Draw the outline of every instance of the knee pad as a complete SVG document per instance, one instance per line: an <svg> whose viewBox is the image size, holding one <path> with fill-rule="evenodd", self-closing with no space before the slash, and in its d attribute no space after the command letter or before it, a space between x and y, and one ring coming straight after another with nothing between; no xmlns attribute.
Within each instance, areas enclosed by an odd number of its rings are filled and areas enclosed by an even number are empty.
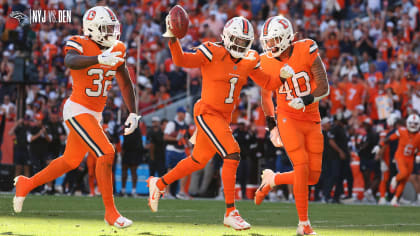
<svg viewBox="0 0 420 236"><path fill-rule="evenodd" d="M319 171L310 171L308 181L308 185L314 185L318 183L319 178L321 174L321 172Z"/></svg>
<svg viewBox="0 0 420 236"><path fill-rule="evenodd" d="M224 157L224 159L228 159L233 160L240 161L241 158L239 153L231 153L233 154L229 154Z"/></svg>
<svg viewBox="0 0 420 236"><path fill-rule="evenodd" d="M200 170L204 168L205 167L207 163L205 163L201 162L194 158L195 157L191 155L191 156L188 157L181 161L185 161L190 162L192 167L193 167L194 171Z"/></svg>
<svg viewBox="0 0 420 236"><path fill-rule="evenodd" d="M114 160L115 154L113 153L108 153L110 154L106 154L100 157L98 157L97 161L98 163L102 163L110 165L112 165Z"/></svg>
<svg viewBox="0 0 420 236"><path fill-rule="evenodd" d="M64 161L68 166L70 170L72 170L78 167L80 164L82 160L77 160L79 159L68 157L69 156L64 156L62 157Z"/></svg>

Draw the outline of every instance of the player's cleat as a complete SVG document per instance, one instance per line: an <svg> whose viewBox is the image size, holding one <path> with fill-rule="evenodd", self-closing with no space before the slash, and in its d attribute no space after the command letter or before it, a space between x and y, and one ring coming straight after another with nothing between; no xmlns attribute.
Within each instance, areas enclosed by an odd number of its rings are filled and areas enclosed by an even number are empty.
<svg viewBox="0 0 420 236"><path fill-rule="evenodd" d="M251 225L244 220L240 215L238 211L239 210L235 210L231 212L230 213L227 217L225 214L224 219L224 225L227 227L231 227L236 230L240 231L241 230L246 230L251 228Z"/></svg>
<svg viewBox="0 0 420 236"><path fill-rule="evenodd" d="M107 223L109 225L114 226L118 228L126 228L132 225L133 222L129 219L126 218L122 216L119 216L115 222L114 223L114 224L109 223L106 219L104 219L105 223Z"/></svg>
<svg viewBox="0 0 420 236"><path fill-rule="evenodd" d="M390 192L393 193L395 192L397 186L397 182L396 177L395 175L391 180L389 188L390 188Z"/></svg>
<svg viewBox="0 0 420 236"><path fill-rule="evenodd" d="M260 187L257 190L255 194L254 201L254 202L256 205L260 205L266 196L271 190L272 186L276 185L274 184L274 180L275 174L272 170L268 169L265 169L262 174L261 177L262 179Z"/></svg>
<svg viewBox="0 0 420 236"><path fill-rule="evenodd" d="M395 207L399 207L399 205L400 205L397 197L395 196L394 196L391 201L390 204Z"/></svg>
<svg viewBox="0 0 420 236"><path fill-rule="evenodd" d="M303 236L304 235L317 235L316 232L314 232L308 220L307 223L299 223L298 225L297 232L296 230L297 235Z"/></svg>
<svg viewBox="0 0 420 236"><path fill-rule="evenodd" d="M165 192L163 191L162 191L158 188L156 184L159 179L158 177L149 177L149 179L147 181L147 185L149 188L149 195L148 204L153 213L158 211L158 204L160 196Z"/></svg>
<svg viewBox="0 0 420 236"><path fill-rule="evenodd" d="M22 211L22 207L27 194L30 192L30 179L24 176L18 176L14 178L14 185L16 189L15 195L13 199L13 206L14 210L16 213L20 213Z"/></svg>
<svg viewBox="0 0 420 236"><path fill-rule="evenodd" d="M381 197L378 202L378 205L386 205L387 203L386 199L383 197Z"/></svg>

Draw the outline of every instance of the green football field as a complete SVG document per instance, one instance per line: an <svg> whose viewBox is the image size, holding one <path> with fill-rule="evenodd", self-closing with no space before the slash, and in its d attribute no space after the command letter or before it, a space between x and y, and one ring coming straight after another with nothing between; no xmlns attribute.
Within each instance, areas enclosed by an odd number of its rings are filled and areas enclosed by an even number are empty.
<svg viewBox="0 0 420 236"><path fill-rule="evenodd" d="M149 209L145 198L138 199L130 198L116 198L116 203L121 213L134 221L133 226L127 229L118 229L105 225L103 218L103 207L100 197L32 196L27 197L22 213L14 214L12 208L12 195L0 195L0 235L17 235L21 236L42 235L146 235L154 236L191 235L234 236L239 235L255 236L278 235L295 235L297 220L294 204L280 203L264 203L260 206L256 206L250 201L241 201L236 204L242 215L252 226L252 230L242 231L235 231L223 226L224 203L220 201L208 200L194 200L190 201L174 200L160 200L159 213L151 213ZM364 236L375 235L420 235L420 207L403 207L352 205L338 205L310 204L310 218L315 231L320 235L330 236L345 235L353 236L358 235Z"/></svg>

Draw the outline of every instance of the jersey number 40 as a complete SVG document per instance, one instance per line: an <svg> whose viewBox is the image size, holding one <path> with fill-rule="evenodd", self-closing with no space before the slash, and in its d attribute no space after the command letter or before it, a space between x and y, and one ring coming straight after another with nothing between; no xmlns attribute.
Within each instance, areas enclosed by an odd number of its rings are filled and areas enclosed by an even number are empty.
<svg viewBox="0 0 420 236"><path fill-rule="evenodd" d="M116 75L116 71L112 70L107 71L104 75L104 73L103 69L95 68L93 68L87 71L88 76L98 75L98 78L93 80L93 85L94 85L98 86L96 90L92 90L91 88L86 88L85 91L86 95L90 97L97 97L101 96L105 97L108 95L108 91L109 87L112 83L112 81L110 80L105 80L104 84L102 84L103 79L104 81L104 76L106 77L110 77L112 78Z"/></svg>
<svg viewBox="0 0 420 236"><path fill-rule="evenodd" d="M288 81L287 81L281 86L279 90L279 94L286 94L286 101L290 101L291 100L296 96L296 97L300 97L305 96L310 94L311 90L310 80L309 76L306 71L302 71L297 73L291 78L292 85L290 86ZM304 85L305 88L302 89L299 83L300 80L304 80ZM293 90L295 95L294 97L293 92Z"/></svg>

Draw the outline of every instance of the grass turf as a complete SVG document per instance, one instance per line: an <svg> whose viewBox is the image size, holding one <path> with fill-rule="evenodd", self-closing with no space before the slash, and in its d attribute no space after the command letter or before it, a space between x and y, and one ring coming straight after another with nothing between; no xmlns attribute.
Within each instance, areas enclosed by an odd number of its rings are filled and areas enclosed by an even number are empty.
<svg viewBox="0 0 420 236"><path fill-rule="evenodd" d="M179 200L160 200L159 213L151 213L147 205L147 199L116 198L116 204L121 213L134 221L133 227L125 229L117 229L113 227L106 226L103 220L103 208L101 198L54 196L29 196L25 201L22 213L14 214L12 208L12 195L0 195L0 235L18 235L22 236L43 235L144 235L157 236L194 235L234 236L238 235L255 236L280 235L295 235L297 223L297 215L293 204L264 202L261 206L256 206L250 201L241 201L237 203L238 208L245 219L252 224L252 229L245 231L236 231L223 226L224 203L222 201L204 200L183 201ZM420 207L402 207L396 208L388 206L342 205L310 204L310 219L315 230L319 235L328 236L348 235L375 236L420 235Z"/></svg>

